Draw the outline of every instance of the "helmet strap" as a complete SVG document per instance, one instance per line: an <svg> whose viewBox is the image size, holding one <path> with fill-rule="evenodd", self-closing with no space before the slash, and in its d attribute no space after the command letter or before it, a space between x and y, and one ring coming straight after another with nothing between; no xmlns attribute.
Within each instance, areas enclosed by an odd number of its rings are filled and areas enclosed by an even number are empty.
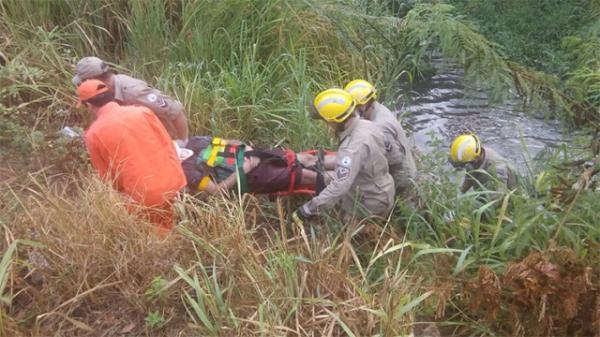
<svg viewBox="0 0 600 337"><path fill-rule="evenodd" d="M356 110L355 110L358 115L358 116L362 118L364 114L364 112L362 108L363 107L359 108L357 106Z"/></svg>
<svg viewBox="0 0 600 337"><path fill-rule="evenodd" d="M481 166L485 158L485 151L482 146L480 155L474 160L470 162L474 169L478 169L482 167Z"/></svg>
<svg viewBox="0 0 600 337"><path fill-rule="evenodd" d="M363 110L361 117L362 117L365 119L371 120L372 118L374 108L373 103L373 101L375 100L371 99L364 105Z"/></svg>
<svg viewBox="0 0 600 337"><path fill-rule="evenodd" d="M480 154L477 159L477 160L479 167L483 161L484 161L486 156L486 152L484 148L482 146L481 149Z"/></svg>

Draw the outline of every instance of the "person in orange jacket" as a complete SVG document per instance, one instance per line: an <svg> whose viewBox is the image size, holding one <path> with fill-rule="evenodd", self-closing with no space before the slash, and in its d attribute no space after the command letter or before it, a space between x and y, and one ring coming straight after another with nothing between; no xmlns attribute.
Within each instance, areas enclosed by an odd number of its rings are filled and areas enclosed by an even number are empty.
<svg viewBox="0 0 600 337"><path fill-rule="evenodd" d="M173 227L172 201L186 184L186 179L171 139L161 122L151 110L142 106L122 106L115 102L114 94L104 82L93 79L82 82L77 88L80 104L84 104L95 116L95 120L85 132L84 139L93 167L97 170L101 178L112 183L115 189L124 194L135 204L142 206L143 214L148 220L157 225L163 233ZM138 207L128 207L133 210Z"/></svg>

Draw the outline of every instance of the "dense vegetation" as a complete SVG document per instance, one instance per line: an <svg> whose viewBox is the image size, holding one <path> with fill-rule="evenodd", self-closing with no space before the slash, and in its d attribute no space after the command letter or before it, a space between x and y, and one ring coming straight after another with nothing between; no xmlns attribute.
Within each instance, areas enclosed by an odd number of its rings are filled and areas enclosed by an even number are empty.
<svg viewBox="0 0 600 337"><path fill-rule="evenodd" d="M401 95L400 82L411 84L433 74L430 59L439 54L463 67L469 84L487 88L495 102L518 92L525 102L562 119L568 127L593 131L600 119L600 6L597 1L486 1L482 0L426 1L303 1L297 0L213 1L142 0L38 1L0 0L0 182L0 223L3 233L0 267L0 336L110 336L114 335L183 336L311 335L390 336L441 332L445 335L556 335L589 336L600 332L600 232L597 218L598 200L599 140L584 134L571 146L545 151L531 162L518 190L499 197L499 205L481 201L482 191L457 195L456 173L446 167L447 154L434 152L418 160L421 173L413 201L400 200L387 224L341 224L335 217L314 223L313 233L299 232L287 224L287 215L296 202L253 197L200 201L189 198L176 205L181 221L175 234L161 241L120 207L118 195L92 175L81 144L63 139L56 133L63 125L87 126L90 116L76 108L71 78L74 65L81 56L96 55L178 97L186 106L193 134L215 134L268 146L282 144L297 149L334 145L320 124L310 119L306 106L317 91L361 76L378 84L384 100L392 105Z"/></svg>
<svg viewBox="0 0 600 337"><path fill-rule="evenodd" d="M600 46L600 5L599 1L576 0L565 3L557 0L543 1L499 1L455 0L450 2L457 5L458 9L476 23L483 35L502 46L502 50L508 59L552 76L551 81L574 99L573 105L588 105L590 110L584 117L578 118L578 122L587 122L591 119L598 123L598 107L600 103L598 92L599 69L598 46Z"/></svg>

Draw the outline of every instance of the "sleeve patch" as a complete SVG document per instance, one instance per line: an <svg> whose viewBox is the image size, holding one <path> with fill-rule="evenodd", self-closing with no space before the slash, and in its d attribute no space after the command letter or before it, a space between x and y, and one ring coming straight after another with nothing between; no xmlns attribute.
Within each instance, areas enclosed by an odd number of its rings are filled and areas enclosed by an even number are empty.
<svg viewBox="0 0 600 337"><path fill-rule="evenodd" d="M384 147L386 151L387 152L391 152L392 150L392 144L391 142L386 140L384 143Z"/></svg>
<svg viewBox="0 0 600 337"><path fill-rule="evenodd" d="M166 100L162 97L158 97L157 102L157 103L161 108L165 108L168 107L168 104Z"/></svg>
<svg viewBox="0 0 600 337"><path fill-rule="evenodd" d="M348 177L350 173L350 168L348 167L342 166L338 166L336 170L336 173L337 179L342 180Z"/></svg>

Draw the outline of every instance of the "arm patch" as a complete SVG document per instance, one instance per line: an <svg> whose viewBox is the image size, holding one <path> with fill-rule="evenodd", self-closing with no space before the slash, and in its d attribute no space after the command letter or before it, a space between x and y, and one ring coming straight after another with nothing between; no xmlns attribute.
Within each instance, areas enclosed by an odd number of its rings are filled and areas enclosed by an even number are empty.
<svg viewBox="0 0 600 337"><path fill-rule="evenodd" d="M384 147L386 152L391 152L392 150L392 144L391 142L386 140L385 142L384 140Z"/></svg>
<svg viewBox="0 0 600 337"><path fill-rule="evenodd" d="M341 166L349 168L351 166L352 160L349 156L344 156L340 161L339 166Z"/></svg>
<svg viewBox="0 0 600 337"><path fill-rule="evenodd" d="M348 177L351 171L352 159L350 156L343 156L339 161L337 165L336 172L336 176L338 180L342 180Z"/></svg>
<svg viewBox="0 0 600 337"><path fill-rule="evenodd" d="M152 103L162 108L167 108L168 106L167 100L163 97L154 93L151 93L146 96L146 98L147 100Z"/></svg>
<svg viewBox="0 0 600 337"><path fill-rule="evenodd" d="M350 173L350 167L338 166L336 170L336 175L338 180L342 180L348 177Z"/></svg>
<svg viewBox="0 0 600 337"><path fill-rule="evenodd" d="M147 97L146 97L149 102L153 103L157 101L158 97L156 94L152 93L150 94L148 94Z"/></svg>

